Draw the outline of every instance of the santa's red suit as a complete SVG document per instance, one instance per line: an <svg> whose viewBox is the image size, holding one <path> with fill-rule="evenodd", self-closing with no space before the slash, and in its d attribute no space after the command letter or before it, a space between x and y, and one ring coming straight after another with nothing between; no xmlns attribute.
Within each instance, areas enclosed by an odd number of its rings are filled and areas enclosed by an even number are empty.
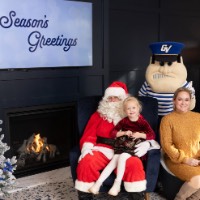
<svg viewBox="0 0 200 200"><path fill-rule="evenodd" d="M78 163L77 172L77 179L75 183L75 188L79 190L84 192L88 192L88 189L93 185L100 175L100 171L104 169L111 159L114 153L112 147L105 144L96 144L97 136L108 138L110 138L110 131L114 128L114 124L107 121L102 118L98 112L95 112L91 117L86 128L83 136L80 141L81 149L84 145L91 145L92 149L93 155L88 154ZM145 173L143 169L143 165L141 161L138 157L130 157L127 161L125 173L123 178L125 189L129 192L137 192L145 190L146 186Z"/></svg>

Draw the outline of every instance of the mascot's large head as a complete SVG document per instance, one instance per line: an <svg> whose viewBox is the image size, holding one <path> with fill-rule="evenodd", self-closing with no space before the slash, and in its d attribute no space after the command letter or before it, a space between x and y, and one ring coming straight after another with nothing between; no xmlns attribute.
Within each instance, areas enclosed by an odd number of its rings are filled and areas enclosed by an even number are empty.
<svg viewBox="0 0 200 200"><path fill-rule="evenodd" d="M150 44L150 48L152 52L152 55L149 66L147 68L145 77L147 82L150 86L153 91L159 93L171 93L175 92L176 89L180 87L185 83L187 76L187 71L185 65L183 64L183 60L180 54L184 46L184 44L175 42L158 42Z"/></svg>

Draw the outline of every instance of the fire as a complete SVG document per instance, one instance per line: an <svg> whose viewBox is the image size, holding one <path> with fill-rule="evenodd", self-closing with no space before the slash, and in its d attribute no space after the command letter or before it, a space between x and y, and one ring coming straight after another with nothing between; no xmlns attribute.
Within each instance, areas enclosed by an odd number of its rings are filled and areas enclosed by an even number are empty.
<svg viewBox="0 0 200 200"><path fill-rule="evenodd" d="M46 162L48 158L54 158L55 156L60 154L60 153L56 145L52 144L48 144L47 139L47 137L42 137L41 138L40 133L33 133L29 138L24 140L22 145L18 148L19 157L22 158L22 162L21 165L24 166L25 164L24 159L26 156L27 154L28 158L33 158L37 161L41 161Z"/></svg>
<svg viewBox="0 0 200 200"><path fill-rule="evenodd" d="M46 140L45 136L44 138L41 138L40 133L32 135L34 136L34 137L32 141L28 146L28 151L29 151L33 152L38 153L45 149L49 150L48 149L46 145Z"/></svg>

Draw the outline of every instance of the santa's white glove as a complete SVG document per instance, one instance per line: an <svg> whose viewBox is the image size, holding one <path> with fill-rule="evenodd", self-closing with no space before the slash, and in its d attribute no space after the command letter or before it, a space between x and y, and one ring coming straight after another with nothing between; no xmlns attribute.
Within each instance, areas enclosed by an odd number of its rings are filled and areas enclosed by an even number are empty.
<svg viewBox="0 0 200 200"><path fill-rule="evenodd" d="M192 87L193 83L194 82L190 81L187 88L191 91L191 95L192 99L194 98L195 94L195 90L193 86Z"/></svg>
<svg viewBox="0 0 200 200"><path fill-rule="evenodd" d="M81 154L79 158L78 162L80 162L80 160L84 158L86 154L87 155L88 154L93 155L92 148L93 148L93 144L91 143L84 143L83 148L82 146Z"/></svg>
<svg viewBox="0 0 200 200"><path fill-rule="evenodd" d="M141 157L146 154L148 150L149 150L151 145L150 146L150 142L146 141L140 143L134 146L137 148L134 150L134 152L136 156Z"/></svg>

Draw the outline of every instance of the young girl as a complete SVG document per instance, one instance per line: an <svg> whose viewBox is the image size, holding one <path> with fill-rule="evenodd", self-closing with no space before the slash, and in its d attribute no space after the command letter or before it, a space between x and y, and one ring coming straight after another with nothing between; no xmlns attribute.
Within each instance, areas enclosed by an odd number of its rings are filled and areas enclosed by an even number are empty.
<svg viewBox="0 0 200 200"><path fill-rule="evenodd" d="M99 178L93 186L88 190L94 194L98 194L100 187L107 177L111 174L113 170L117 167L117 175L114 183L112 187L108 192L110 195L117 196L120 191L122 181L125 169L125 164L127 159L134 155L134 146L142 141L146 139L155 139L155 134L147 121L143 117L140 113L142 109L141 104L137 98L133 97L129 97L124 100L123 104L123 108L125 113L128 117L123 118L114 128L111 132L112 138L116 138L114 148L114 156L110 162L102 172ZM137 175L139 179L139 174ZM139 159L141 158L136 157Z"/></svg>

